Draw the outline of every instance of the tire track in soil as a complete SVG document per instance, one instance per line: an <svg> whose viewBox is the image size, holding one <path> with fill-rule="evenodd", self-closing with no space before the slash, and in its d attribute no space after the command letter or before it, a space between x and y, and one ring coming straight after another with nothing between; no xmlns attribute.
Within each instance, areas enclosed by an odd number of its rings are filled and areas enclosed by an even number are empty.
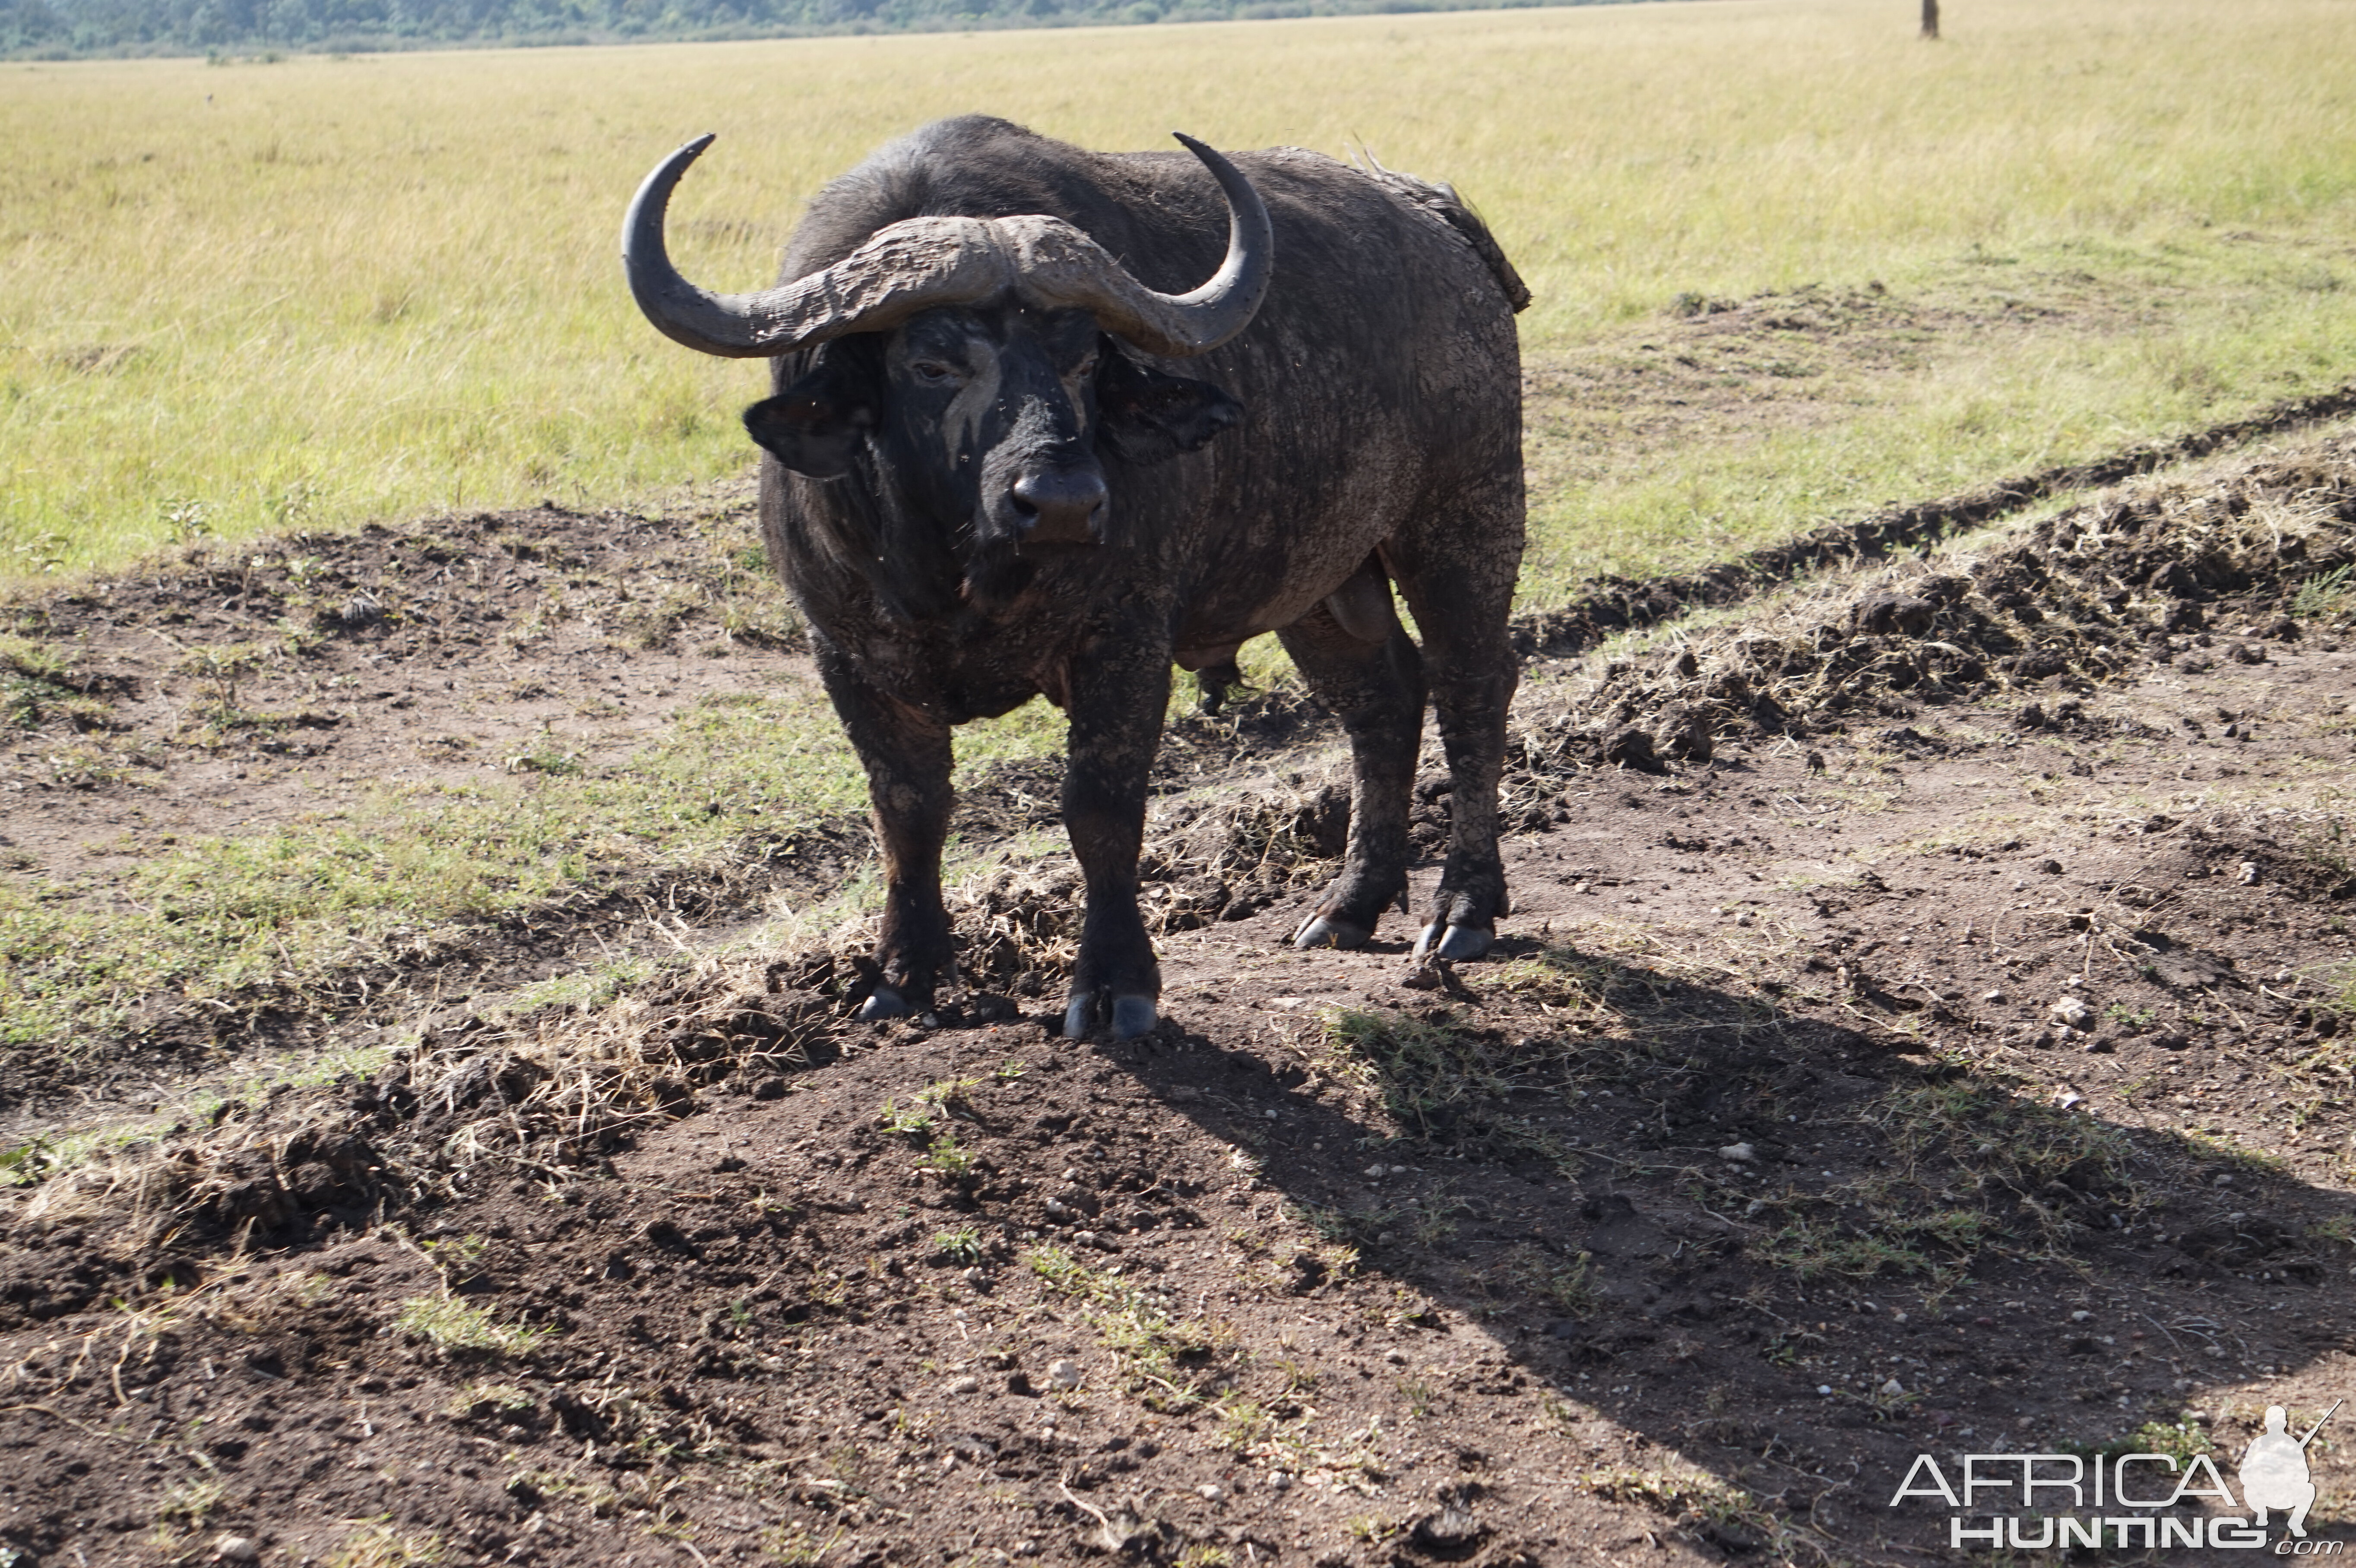
<svg viewBox="0 0 2356 1568"><path fill-rule="evenodd" d="M2356 382L2332 390L2281 402L2245 419L2224 421L2163 442L2139 443L2084 464L2056 465L1950 496L1890 506L1853 523L1836 524L1695 573L1648 579L1604 579L1565 606L1525 612L1515 617L1516 647L1526 656L1575 656L1622 632L1654 626L1697 609L1722 607L1790 581L1794 576L1879 559L1996 522L2041 500L2071 491L2103 487L2213 455L2265 437L2287 434L2356 412Z"/></svg>

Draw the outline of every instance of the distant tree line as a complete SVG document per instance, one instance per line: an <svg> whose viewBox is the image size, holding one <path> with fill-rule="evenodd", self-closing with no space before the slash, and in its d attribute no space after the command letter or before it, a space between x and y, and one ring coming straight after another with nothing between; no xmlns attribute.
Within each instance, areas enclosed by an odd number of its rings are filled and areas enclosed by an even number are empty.
<svg viewBox="0 0 2356 1568"><path fill-rule="evenodd" d="M270 51L357 52L459 45L550 45L665 39L734 38L865 32L928 31L1501 8L1525 5L1604 3L1609 0L0 0L0 57L46 59L130 55L250 55Z"/></svg>

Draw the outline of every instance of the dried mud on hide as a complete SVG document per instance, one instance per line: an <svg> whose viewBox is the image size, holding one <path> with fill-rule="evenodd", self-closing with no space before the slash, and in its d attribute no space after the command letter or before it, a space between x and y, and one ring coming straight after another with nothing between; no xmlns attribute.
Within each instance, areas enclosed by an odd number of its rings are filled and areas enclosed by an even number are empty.
<svg viewBox="0 0 2356 1568"><path fill-rule="evenodd" d="M1055 1039L1078 892L1062 849L1018 853L1054 781L1009 768L974 792L969 837L999 837L951 887L962 973L929 1021L853 1025L873 930L859 918L784 954L722 946L563 1006L444 1005L369 1074L236 1100L141 1145L20 1168L0 1234L0 1542L37 1563L251 1560L274 1563L966 1564L1126 1560L1189 1568L1920 1561L1947 1549L1945 1509L1888 1504L1916 1453L2210 1453L2225 1477L2274 1403L2303 1428L2356 1384L2356 952L2347 780L2356 720L2356 443L2340 436L2113 491L2019 532L1826 575L1526 671L1506 790L1513 913L1494 955L1420 990L1399 919L1364 954L1293 953L1284 942L1336 868L1348 807L1332 732L1271 701L1183 725L1155 786L1143 871L1165 977L1164 1026L1130 1046ZM2317 1538L2348 1536L2356 1466L2319 1440ZM1443 847L1449 795L1436 770L1416 787L1418 844Z"/></svg>

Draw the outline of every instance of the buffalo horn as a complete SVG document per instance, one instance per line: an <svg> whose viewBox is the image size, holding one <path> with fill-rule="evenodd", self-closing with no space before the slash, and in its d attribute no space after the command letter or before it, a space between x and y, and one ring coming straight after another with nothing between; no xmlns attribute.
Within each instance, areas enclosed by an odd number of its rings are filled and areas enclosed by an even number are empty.
<svg viewBox="0 0 2356 1568"><path fill-rule="evenodd" d="M621 240L626 274L639 306L658 330L691 348L728 357L771 357L854 332L886 330L927 307L978 303L1012 289L1038 305L1087 309L1106 331L1153 354L1184 357L1207 352L1245 328L1264 297L1272 268L1272 232L1266 208L1247 178L1218 153L1187 136L1178 137L1211 171L1226 196L1230 221L1228 251L1221 269L1205 284L1186 294L1162 294L1142 285L1086 234L1061 219L1033 215L1005 219L919 218L887 226L845 259L806 277L753 294L716 294L689 283L672 267L664 240L664 219L669 197L686 170L714 139L708 133L680 147L646 177L626 214Z"/></svg>
<svg viewBox="0 0 2356 1568"><path fill-rule="evenodd" d="M1163 294L1144 286L1085 234L1057 219L1033 217L1000 220L1016 249L1022 292L1044 305L1087 309L1105 331L1152 354L1178 357L1200 355L1229 340L1248 325L1263 300L1272 274L1274 236L1265 205L1246 176L1218 152L1184 133L1174 133L1216 179L1226 198L1229 219L1228 246L1223 264L1208 282L1185 294Z"/></svg>

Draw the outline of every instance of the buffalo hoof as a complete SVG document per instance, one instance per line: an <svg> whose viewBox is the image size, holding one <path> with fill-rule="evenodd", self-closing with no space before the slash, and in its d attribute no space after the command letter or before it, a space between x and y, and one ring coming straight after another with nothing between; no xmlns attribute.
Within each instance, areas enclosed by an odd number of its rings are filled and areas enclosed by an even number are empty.
<svg viewBox="0 0 2356 1568"><path fill-rule="evenodd" d="M1116 998L1113 1006L1112 1038L1118 1041L1129 1040L1151 1032L1159 1020L1155 998L1142 996L1127 996Z"/></svg>
<svg viewBox="0 0 2356 1568"><path fill-rule="evenodd" d="M1458 924L1448 925L1443 933L1435 923L1425 928L1419 937L1413 954L1418 957L1431 956L1449 963L1467 962L1478 958L1486 953L1494 939L1494 933L1484 928Z"/></svg>
<svg viewBox="0 0 2356 1568"><path fill-rule="evenodd" d="M1297 950L1307 951L1328 947L1343 950L1355 950L1365 947L1372 937L1372 932L1334 916L1317 914L1312 916L1294 935L1293 944Z"/></svg>
<svg viewBox="0 0 2356 1568"><path fill-rule="evenodd" d="M1117 1041L1134 1039L1152 1031L1159 1020L1155 999L1146 996L1125 996L1113 998L1111 1008L1111 1038ZM1084 1039L1097 1020L1097 994L1077 992L1069 997L1064 1021L1064 1037L1074 1040Z"/></svg>
<svg viewBox="0 0 2356 1568"><path fill-rule="evenodd" d="M874 1022L910 1016L914 1009L895 988L886 986L878 986L859 1009L856 1018L861 1022Z"/></svg>

